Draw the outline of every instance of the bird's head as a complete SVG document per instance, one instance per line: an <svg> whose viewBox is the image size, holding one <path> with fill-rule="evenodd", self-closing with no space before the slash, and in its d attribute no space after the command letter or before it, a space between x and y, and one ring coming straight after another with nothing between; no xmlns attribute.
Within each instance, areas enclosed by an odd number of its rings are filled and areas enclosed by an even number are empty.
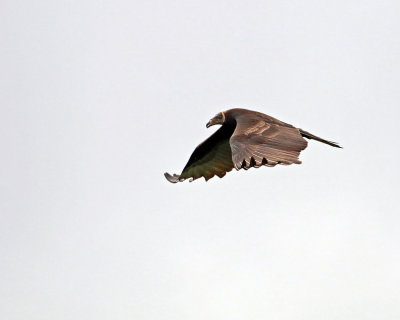
<svg viewBox="0 0 400 320"><path fill-rule="evenodd" d="M216 124L220 124L222 125L225 121L225 116L224 112L221 112L219 113L211 119L210 120L206 125L207 128Z"/></svg>

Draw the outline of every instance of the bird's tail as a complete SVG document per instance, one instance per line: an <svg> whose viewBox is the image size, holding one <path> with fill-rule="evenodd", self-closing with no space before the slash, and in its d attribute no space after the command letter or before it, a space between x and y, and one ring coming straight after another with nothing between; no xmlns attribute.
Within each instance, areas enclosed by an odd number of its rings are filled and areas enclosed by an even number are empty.
<svg viewBox="0 0 400 320"><path fill-rule="evenodd" d="M302 136L306 138L315 140L329 145L334 147L341 148L342 148L338 143L326 140L316 136L308 132L301 129L299 129Z"/></svg>

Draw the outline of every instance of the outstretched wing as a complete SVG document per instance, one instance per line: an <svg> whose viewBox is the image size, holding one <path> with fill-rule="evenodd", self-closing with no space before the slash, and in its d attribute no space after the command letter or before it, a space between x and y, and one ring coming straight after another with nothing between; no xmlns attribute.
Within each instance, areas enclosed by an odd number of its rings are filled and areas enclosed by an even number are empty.
<svg viewBox="0 0 400 320"><path fill-rule="evenodd" d="M237 124L236 128L230 139L230 143L232 151L232 156L234 167L238 170L242 168L247 169L251 167L258 167L262 165L271 166L278 164L289 165L294 163L298 164L302 163L298 158L301 151L306 148L307 142L300 133L300 130L286 123L274 121L275 119L271 117L266 118L256 115L245 114L236 118Z"/></svg>
<svg viewBox="0 0 400 320"><path fill-rule="evenodd" d="M235 128L228 125L223 125L212 135L195 149L185 167L180 175L175 174L171 176L168 172L164 174L168 181L175 183L183 181L189 178L192 181L201 177L204 177L206 181L216 175L221 178L228 172L232 170L234 166L232 160L232 156L231 147L229 143L229 140Z"/></svg>

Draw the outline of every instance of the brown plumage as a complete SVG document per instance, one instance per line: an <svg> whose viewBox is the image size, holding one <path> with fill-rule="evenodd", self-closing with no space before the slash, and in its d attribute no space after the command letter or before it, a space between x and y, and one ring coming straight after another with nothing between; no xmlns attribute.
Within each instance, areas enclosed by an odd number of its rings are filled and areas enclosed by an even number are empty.
<svg viewBox="0 0 400 320"><path fill-rule="evenodd" d="M303 130L262 113L244 109L231 109L219 113L207 123L207 127L217 124L223 125L217 131L195 149L180 175L165 173L167 180L173 183L180 182L190 178L190 182L203 176L206 181L216 175L221 178L234 168L238 171L242 168L246 170L252 167L258 168L263 165L268 166L298 164L302 163L298 158L301 151L307 147L307 142L304 138L313 139L331 146L341 148L337 143L325 140Z"/></svg>

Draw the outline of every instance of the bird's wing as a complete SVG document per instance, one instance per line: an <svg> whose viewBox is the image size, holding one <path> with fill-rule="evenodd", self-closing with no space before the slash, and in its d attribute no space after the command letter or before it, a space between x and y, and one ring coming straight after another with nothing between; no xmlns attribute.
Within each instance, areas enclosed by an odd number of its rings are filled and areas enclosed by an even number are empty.
<svg viewBox="0 0 400 320"><path fill-rule="evenodd" d="M299 164L301 163L298 158L301 151L306 148L307 142L301 135L299 129L285 123L279 123L267 118L246 114L236 118L237 123L236 128L230 139L230 142L234 167L238 170L242 168L247 169L251 167L258 167L262 165L273 166L280 164L289 165L294 163Z"/></svg>
<svg viewBox="0 0 400 320"><path fill-rule="evenodd" d="M223 125L212 135L198 146L197 147L192 154L188 162L180 175L175 174L171 176L168 172L164 174L168 181L175 183L183 181L189 178L192 181L201 177L204 177L206 181L216 175L221 178L228 172L233 169L232 154L229 139L232 134L234 127Z"/></svg>

